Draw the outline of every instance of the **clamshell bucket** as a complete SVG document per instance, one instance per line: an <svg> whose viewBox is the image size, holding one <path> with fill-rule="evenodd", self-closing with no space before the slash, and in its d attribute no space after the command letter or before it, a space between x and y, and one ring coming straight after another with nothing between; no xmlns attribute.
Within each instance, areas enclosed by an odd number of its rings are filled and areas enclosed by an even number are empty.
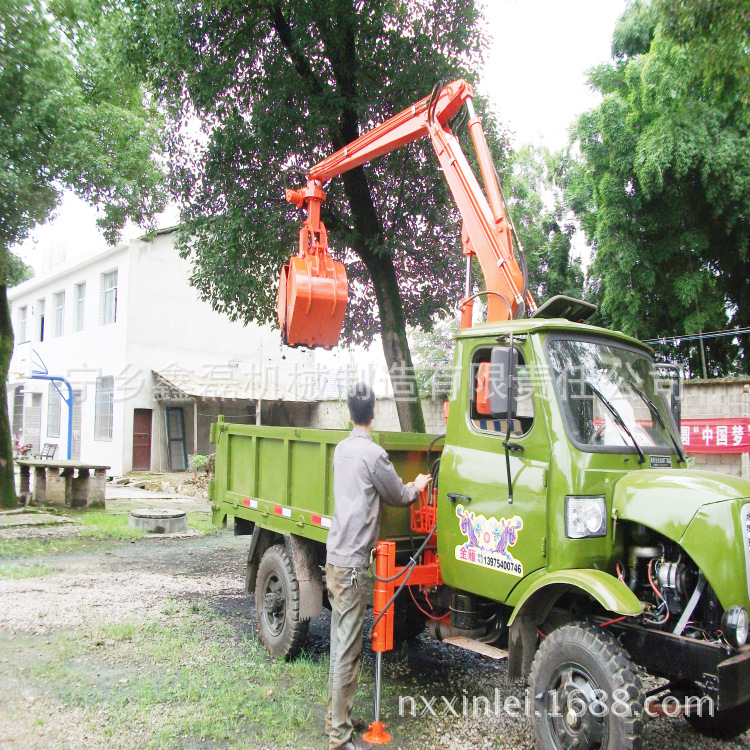
<svg viewBox="0 0 750 750"><path fill-rule="evenodd" d="M348 285L345 267L326 253L293 257L288 264L283 266L280 277L277 304L278 318L284 342L290 346L322 347L329 350L338 344L348 298Z"/></svg>

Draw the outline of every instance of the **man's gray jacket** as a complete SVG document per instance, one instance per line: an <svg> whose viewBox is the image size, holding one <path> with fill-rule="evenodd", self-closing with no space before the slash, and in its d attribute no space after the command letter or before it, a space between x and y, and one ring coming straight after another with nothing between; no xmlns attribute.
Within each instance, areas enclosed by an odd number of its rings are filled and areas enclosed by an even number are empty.
<svg viewBox="0 0 750 750"><path fill-rule="evenodd" d="M396 472L385 450L374 443L366 430L355 427L347 438L337 445L334 452L333 468L334 472L334 514L327 542L327 563L342 567L363 567L369 565L370 552L377 542L379 524L380 502L395 506L408 506L418 498L419 490L413 485L406 486Z"/></svg>

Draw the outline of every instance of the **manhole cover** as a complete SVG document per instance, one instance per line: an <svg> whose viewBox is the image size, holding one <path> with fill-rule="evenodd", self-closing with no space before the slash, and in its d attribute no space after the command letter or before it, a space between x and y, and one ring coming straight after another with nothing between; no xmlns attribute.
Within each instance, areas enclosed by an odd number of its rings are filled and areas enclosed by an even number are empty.
<svg viewBox="0 0 750 750"><path fill-rule="evenodd" d="M138 509L131 511L128 523L129 527L143 530L149 533L161 534L182 532L187 530L187 515L185 511L162 509Z"/></svg>

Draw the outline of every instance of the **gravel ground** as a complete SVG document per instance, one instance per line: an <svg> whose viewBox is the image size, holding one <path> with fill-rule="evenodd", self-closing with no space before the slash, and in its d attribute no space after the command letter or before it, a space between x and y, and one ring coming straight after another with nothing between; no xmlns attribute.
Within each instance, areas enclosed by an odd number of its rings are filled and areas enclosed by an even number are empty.
<svg viewBox="0 0 750 750"><path fill-rule="evenodd" d="M0 750L43 748L110 748L103 729L110 719L105 710L86 713L26 679L24 675L50 641L64 633L85 631L101 624L136 620L165 621L165 603L203 600L240 636L255 638L252 602L242 591L246 540L225 534L183 539L121 542L108 549L38 556L32 561L58 571L47 575L19 580L0 578L0 707ZM423 635L404 649L384 656L385 718L395 740L389 747L405 750L472 750L483 748L531 750L533 743L526 719L494 711L510 697L524 701L524 685L508 683L506 665L429 639ZM644 737L644 750L699 748L722 750L750 747L750 735L731 742L710 741L693 733L682 719L661 719L648 724ZM307 649L315 661L327 654L329 619L326 615L311 625ZM370 719L374 657L366 646L359 712ZM0 540L34 535L40 538L68 535L76 531L68 527L14 530L0 531ZM118 747L145 747L153 727L133 726L119 740ZM473 701L478 695L488 698L489 715L472 715ZM326 747L318 728L312 726L309 741L314 749ZM197 741L187 741L179 747L208 747ZM322 720L322 706L313 706L315 721ZM409 697L413 698L417 716L409 715ZM82 655L80 669L85 673L88 658ZM408 709L399 717L399 699ZM167 721L167 717L154 717L154 722ZM119 677L114 664L111 679Z"/></svg>

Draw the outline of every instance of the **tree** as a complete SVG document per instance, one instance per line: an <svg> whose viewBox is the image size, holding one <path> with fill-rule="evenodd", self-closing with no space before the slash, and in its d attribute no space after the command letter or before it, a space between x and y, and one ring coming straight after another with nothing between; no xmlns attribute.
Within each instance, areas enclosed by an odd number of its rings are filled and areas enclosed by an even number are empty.
<svg viewBox="0 0 750 750"><path fill-rule="evenodd" d="M303 170L429 93L438 79L470 78L479 65L483 39L474 0L424 2L335 0L325 3L285 0L248 3L153 0L131 0L134 20L132 56L138 59L168 112L171 189L183 210L177 245L193 264L192 282L213 307L236 320L275 321L276 285L281 264L296 250L300 213L284 201L284 181L300 185ZM335 255L346 262L351 289L343 340L351 343L368 341L380 330L387 364L401 391L414 379L404 321L423 328L455 306L462 293L460 219L427 141L409 145L327 183L323 217ZM424 423L418 402L397 402L402 430L424 431ZM489 128L498 159L504 157L508 141L498 128Z"/></svg>
<svg viewBox="0 0 750 750"><path fill-rule="evenodd" d="M416 377L420 396L424 398L446 397L450 393L453 371L455 348L455 339L460 329L458 316L436 320L430 330L407 327L411 348L413 352Z"/></svg>
<svg viewBox="0 0 750 750"><path fill-rule="evenodd" d="M525 145L512 155L512 173L510 177L510 211L526 254L530 289L539 304L556 295L566 295L578 298L583 297L584 273L579 259L571 259L572 239L576 230L574 218L565 205L562 187L566 164L563 154L553 154L544 146Z"/></svg>
<svg viewBox="0 0 750 750"><path fill-rule="evenodd" d="M632 2L617 27L613 39L613 62L593 70L590 81L605 96L602 105L578 118L574 133L583 161L574 170L565 196L580 219L596 254L590 273L600 296L602 314L609 324L641 338L697 333L750 324L750 257L750 154L746 38L748 3L725 0L657 0ZM722 374L750 368L747 349L724 338L682 351L690 360L690 371ZM721 49L741 64L724 64ZM706 368L694 359L704 353ZM720 22L715 26L705 26L712 17Z"/></svg>
<svg viewBox="0 0 750 750"><path fill-rule="evenodd" d="M77 0L47 3L40 0L1 0L0 27L0 160L0 381L0 501L3 506L15 504L12 452L7 409L6 380L13 349L13 336L6 288L19 281L17 260L10 249L26 237L31 227L49 218L66 186L103 210L98 222L111 242L115 240L128 218L142 224L164 207L163 176L154 154L159 144L159 119L151 106L144 106L143 92L131 67L122 64L120 55L115 54L122 15L118 6Z"/></svg>

